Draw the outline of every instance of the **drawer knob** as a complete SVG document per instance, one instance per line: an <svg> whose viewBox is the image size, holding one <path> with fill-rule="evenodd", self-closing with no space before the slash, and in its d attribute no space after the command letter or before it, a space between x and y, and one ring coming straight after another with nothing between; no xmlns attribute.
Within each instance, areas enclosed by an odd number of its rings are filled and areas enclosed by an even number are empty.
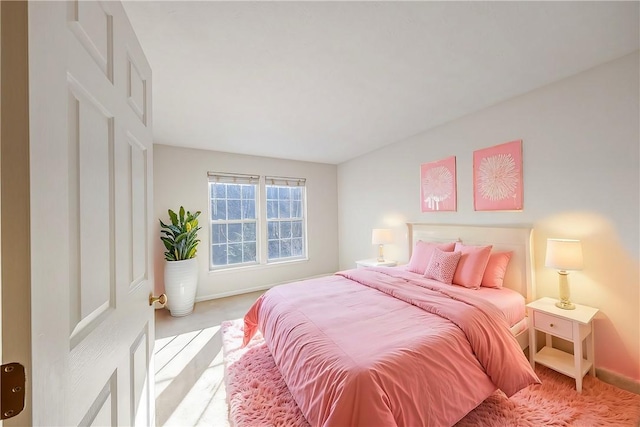
<svg viewBox="0 0 640 427"><path fill-rule="evenodd" d="M554 324L552 323L548 326L553 327L554 327Z"/></svg>

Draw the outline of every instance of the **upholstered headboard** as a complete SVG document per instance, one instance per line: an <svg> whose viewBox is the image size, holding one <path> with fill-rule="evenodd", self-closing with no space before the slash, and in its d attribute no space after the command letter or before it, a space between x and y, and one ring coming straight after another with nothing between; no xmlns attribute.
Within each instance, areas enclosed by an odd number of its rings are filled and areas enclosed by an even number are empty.
<svg viewBox="0 0 640 427"><path fill-rule="evenodd" d="M416 242L420 240L428 242L442 242L459 241L467 245L493 245L493 251L512 251L512 255L505 275L504 286L521 293L529 303L533 297L533 250L532 229L528 227L507 227L433 224L413 223L408 223L409 251L410 256Z"/></svg>

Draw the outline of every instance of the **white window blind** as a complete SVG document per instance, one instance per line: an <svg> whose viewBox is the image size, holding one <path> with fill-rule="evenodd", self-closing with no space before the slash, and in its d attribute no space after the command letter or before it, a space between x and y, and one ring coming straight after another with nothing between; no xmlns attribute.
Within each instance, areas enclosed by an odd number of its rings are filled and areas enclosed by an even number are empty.
<svg viewBox="0 0 640 427"><path fill-rule="evenodd" d="M265 177L265 181L266 185L279 186L286 186L290 187L299 186L306 186L306 178L297 178L275 177Z"/></svg>
<svg viewBox="0 0 640 427"><path fill-rule="evenodd" d="M208 176L209 182L219 183L238 184L259 184L259 175L236 174L226 173L208 172Z"/></svg>

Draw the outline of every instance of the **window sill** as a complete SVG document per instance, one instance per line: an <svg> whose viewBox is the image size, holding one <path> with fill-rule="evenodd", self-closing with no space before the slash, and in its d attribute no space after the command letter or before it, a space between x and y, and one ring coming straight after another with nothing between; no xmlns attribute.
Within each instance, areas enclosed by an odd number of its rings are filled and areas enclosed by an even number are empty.
<svg viewBox="0 0 640 427"><path fill-rule="evenodd" d="M289 266L293 264L304 263L308 262L310 260L307 258L300 258L298 259L288 260L275 262L247 265L235 267L222 268L214 269L210 269L208 273L211 274L221 274L229 272L249 271L269 269L273 268Z"/></svg>

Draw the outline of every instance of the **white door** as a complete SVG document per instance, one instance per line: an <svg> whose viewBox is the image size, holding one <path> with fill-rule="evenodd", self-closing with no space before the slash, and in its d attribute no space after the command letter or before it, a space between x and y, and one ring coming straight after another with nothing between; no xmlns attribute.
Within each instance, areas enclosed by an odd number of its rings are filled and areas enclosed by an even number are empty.
<svg viewBox="0 0 640 427"><path fill-rule="evenodd" d="M152 188L151 70L120 3L88 1L60 2L29 2L30 200L31 213L32 351L32 407L34 425L154 425L152 352L154 339L153 309L148 302L153 280L150 255L152 220Z"/></svg>

